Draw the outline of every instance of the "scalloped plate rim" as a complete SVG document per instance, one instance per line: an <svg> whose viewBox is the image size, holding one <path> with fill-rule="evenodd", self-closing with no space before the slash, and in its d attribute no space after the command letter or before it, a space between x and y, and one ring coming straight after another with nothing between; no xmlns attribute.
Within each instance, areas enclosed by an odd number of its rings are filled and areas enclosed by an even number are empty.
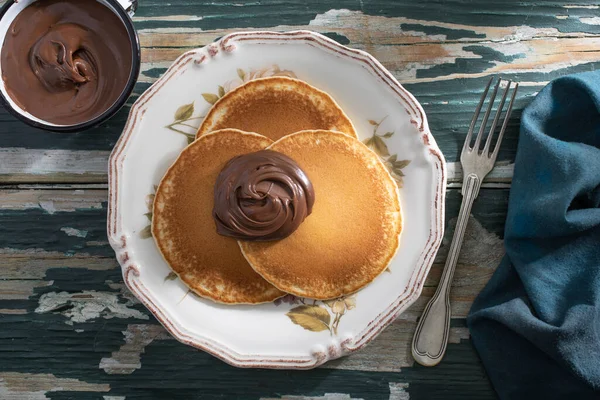
<svg viewBox="0 0 600 400"><path fill-rule="evenodd" d="M133 104L123 132L110 154L108 175L109 189L107 230L109 242L115 253L122 270L124 281L128 288L178 341L202 350L234 366L245 368L308 369L316 367L328 361L361 349L373 339L399 315L417 300L422 291L425 278L429 271L442 240L444 229L446 178L446 165L444 157L430 132L424 110L412 94L405 89L381 63L367 52L347 47L318 33L304 30L283 32L263 31L251 31L233 32L204 47L187 51L177 58L164 74L145 91ZM437 170L437 182L433 197L432 224L430 228L430 237L411 276L409 284L396 300L370 322L365 329L353 338L340 339L339 350L332 346L315 351L310 357L268 356L253 354L240 354L222 343L203 337L198 333L191 333L175 322L159 307L155 305L143 284L133 277L139 276L139 268L127 249L127 236L117 228L121 218L118 209L118 182L129 141L136 124L145 112L144 105L166 82L176 75L190 61L200 64L208 60L219 50L233 52L237 40L298 40L336 52L343 58L353 58L352 62L364 62L372 69L368 72L377 74L402 100L415 109L409 110L402 104L409 115L418 118L410 120L422 136L423 143L434 157Z"/></svg>

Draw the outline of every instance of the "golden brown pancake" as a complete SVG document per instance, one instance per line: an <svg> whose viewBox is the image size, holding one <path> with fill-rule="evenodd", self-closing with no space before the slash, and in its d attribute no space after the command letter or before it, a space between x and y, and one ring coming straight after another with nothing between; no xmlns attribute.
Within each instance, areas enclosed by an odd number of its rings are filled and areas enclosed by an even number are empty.
<svg viewBox="0 0 600 400"><path fill-rule="evenodd" d="M398 187L377 155L358 140L343 134L329 131L303 131L285 137L272 144L268 149L280 152L295 160L311 180L315 193L315 201L312 212L293 234L283 240L268 242L239 242L244 256L256 271L280 290L299 296L317 299L331 299L354 292L369 283L385 269L397 251L402 224Z"/></svg>
<svg viewBox="0 0 600 400"><path fill-rule="evenodd" d="M258 303L272 301L284 294L263 279L250 266L242 255L236 240L217 234L212 214L215 181L217 176L227 161L236 156L264 149L273 141L260 135L231 129L225 129L204 136L185 148L163 178L157 190L154 202L152 224L152 234L164 258L180 279L199 295L221 303Z"/></svg>
<svg viewBox="0 0 600 400"><path fill-rule="evenodd" d="M256 132L273 140L277 140L283 136L303 130L315 130L319 129L340 131L353 137L357 137L352 123L342 110L328 94L302 81L286 77L269 77L250 81L226 94L214 104L206 116L197 133L196 138L215 130L226 128L234 128L249 132Z"/></svg>

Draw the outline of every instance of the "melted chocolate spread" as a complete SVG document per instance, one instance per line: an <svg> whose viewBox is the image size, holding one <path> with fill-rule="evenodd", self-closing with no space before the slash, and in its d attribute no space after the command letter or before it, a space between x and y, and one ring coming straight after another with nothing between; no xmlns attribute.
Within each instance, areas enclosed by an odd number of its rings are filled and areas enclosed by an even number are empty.
<svg viewBox="0 0 600 400"><path fill-rule="evenodd" d="M246 241L262 241L283 239L293 233L311 212L315 199L314 191L311 182L295 161L280 153L268 150L264 150L236 157L228 162L218 176L215 186L213 215L219 234Z"/></svg>
<svg viewBox="0 0 600 400"><path fill-rule="evenodd" d="M106 111L117 99L127 84L132 65L132 53L131 44L125 26L118 16L106 6L94 0L38 0L27 7L13 20L5 38L1 53L2 77L9 95L21 108L40 119L59 125L71 125L91 120Z"/></svg>

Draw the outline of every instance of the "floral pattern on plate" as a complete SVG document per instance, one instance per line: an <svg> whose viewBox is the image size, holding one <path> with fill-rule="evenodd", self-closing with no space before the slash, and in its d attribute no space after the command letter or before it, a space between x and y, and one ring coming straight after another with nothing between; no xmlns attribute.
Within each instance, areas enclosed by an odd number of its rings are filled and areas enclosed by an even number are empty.
<svg viewBox="0 0 600 400"><path fill-rule="evenodd" d="M337 335L338 331L338 327L341 319L346 312L356 307L356 295L344 296L337 299L322 301L310 300L289 294L273 302L277 306L283 303L294 304L301 304L289 310L286 314L294 324L298 325L309 331L318 332L328 330L332 336Z"/></svg>
<svg viewBox="0 0 600 400"><path fill-rule="evenodd" d="M261 78L277 76L284 76L292 78L296 78L295 73L289 70L282 70L278 65L274 64L270 66L256 70L250 70L246 71L240 68L237 69L238 77L230 80L218 86L216 93L202 93L203 99L211 105L215 104L220 98L230 91L249 81ZM205 116L194 116L195 111L194 102L179 106L174 115L173 122L164 127L172 131L186 136L188 140L188 144L194 141L196 133L200 125L200 122Z"/></svg>
<svg viewBox="0 0 600 400"><path fill-rule="evenodd" d="M387 119L387 116L378 121L372 120L373 119L368 120L369 124L373 126L373 131L372 136L363 141L366 145L378 154L384 164L388 169L400 188L403 188L403 177L405 176L403 170L410 162L410 160L397 160L397 154L390 155L388 147L385 140L391 138L395 133L395 131L388 131L382 134L378 132L383 122Z"/></svg>

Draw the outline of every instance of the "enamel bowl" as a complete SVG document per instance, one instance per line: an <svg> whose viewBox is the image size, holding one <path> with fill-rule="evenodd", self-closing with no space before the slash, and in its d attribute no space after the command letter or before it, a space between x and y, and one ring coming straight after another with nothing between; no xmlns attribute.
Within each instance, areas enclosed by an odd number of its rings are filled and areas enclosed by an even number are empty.
<svg viewBox="0 0 600 400"><path fill-rule="evenodd" d="M137 0L97 0L115 13L126 29L127 35L123 40L130 40L132 64L127 82L120 95L110 107L92 119L69 125L60 125L44 120L33 115L23 108L11 98L5 85L4 79L0 79L0 104L14 116L30 126L56 132L78 132L96 126L107 120L119 111L127 101L135 86L140 71L141 57L139 39L131 18L137 7ZM0 44L3 44L11 24L20 12L37 0L7 0L0 10ZM2 67L0 63L0 76L2 76Z"/></svg>

